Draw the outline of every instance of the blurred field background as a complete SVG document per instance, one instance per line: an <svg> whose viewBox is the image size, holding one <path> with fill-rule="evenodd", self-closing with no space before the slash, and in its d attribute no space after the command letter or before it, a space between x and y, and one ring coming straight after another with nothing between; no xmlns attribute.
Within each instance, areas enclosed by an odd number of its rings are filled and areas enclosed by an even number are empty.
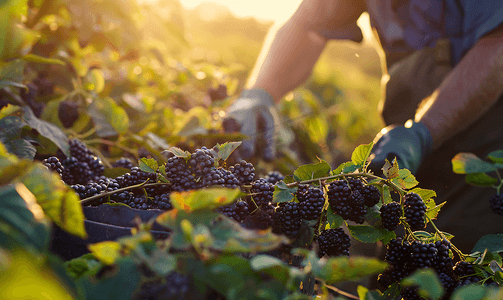
<svg viewBox="0 0 503 300"><path fill-rule="evenodd" d="M79 138L97 151L105 162L127 154L138 157L138 148L147 148L155 158L163 159L159 152L169 146L177 146L186 150L242 138L235 135L222 134L221 123L226 108L242 91L269 29L287 19L301 1L293 1L286 5L284 1L228 2L243 9L237 14L221 3L176 0L82 1L66 0L40 1L7 1L2 8L6 17L1 25L5 32L15 38L7 38L0 57L4 64L28 54L65 62L67 66L28 62L18 84L37 86L39 91L51 86L44 95L37 94L31 98L11 86L6 88L12 103L0 111L0 118L13 114L23 105L14 105L13 97L18 96L43 120L59 126L67 136ZM380 71L379 58L368 40L361 43L331 41L316 65L313 74L305 84L286 96L280 107L283 128L279 137L281 154L276 162L257 166L288 172L303 164L323 159L334 165L347 160L356 145L370 142L383 125L378 113ZM69 127L63 126L58 116L59 105L66 101L77 103L80 114L78 120ZM55 145L42 138L41 146L36 146L39 158L55 153ZM226 88L225 95L211 96L220 87ZM369 19L362 16L360 22L364 28ZM39 86L42 77L47 86Z"/></svg>

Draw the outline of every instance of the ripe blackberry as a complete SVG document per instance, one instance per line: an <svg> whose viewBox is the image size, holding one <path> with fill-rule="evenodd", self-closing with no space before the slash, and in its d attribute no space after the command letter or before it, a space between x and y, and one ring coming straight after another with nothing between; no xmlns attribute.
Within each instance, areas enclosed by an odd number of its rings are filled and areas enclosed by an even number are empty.
<svg viewBox="0 0 503 300"><path fill-rule="evenodd" d="M473 265L465 261L458 261L453 268L454 273L460 281L461 282L467 283L478 282L479 280L474 268ZM463 281L468 281L466 282Z"/></svg>
<svg viewBox="0 0 503 300"><path fill-rule="evenodd" d="M144 182L148 180L149 183L155 183L156 181L156 174L154 173L150 173L142 171L139 167L133 167L130 172L123 175L119 182L121 186L122 187L126 187L139 184ZM138 189L134 189L133 192L138 193L142 193L142 189Z"/></svg>
<svg viewBox="0 0 503 300"><path fill-rule="evenodd" d="M89 155L94 156L96 155L84 144L84 143L77 139L72 139L70 140L69 141L69 148L71 156L82 162L87 162L87 158Z"/></svg>
<svg viewBox="0 0 503 300"><path fill-rule="evenodd" d="M79 107L78 103L70 100L60 102L58 108L58 115L59 119L65 128L68 128L73 126L74 122L78 119L79 115Z"/></svg>
<svg viewBox="0 0 503 300"><path fill-rule="evenodd" d="M264 180L273 184L275 184L280 181L283 180L284 180L285 177L278 171L271 171L267 173L267 174L264 178Z"/></svg>
<svg viewBox="0 0 503 300"><path fill-rule="evenodd" d="M123 168L130 169L134 167L134 165L132 161L128 158L124 157L122 157L113 163L112 164L113 167L116 168L118 167Z"/></svg>
<svg viewBox="0 0 503 300"><path fill-rule="evenodd" d="M363 196L360 191L360 187L362 186L361 182L351 179L351 181L341 180L337 180L330 183L328 191L328 198L330 206L335 213L341 216L346 220L350 220L360 224L364 223L364 217L367 211L365 206ZM353 186L354 190L350 187Z"/></svg>
<svg viewBox="0 0 503 300"><path fill-rule="evenodd" d="M165 165L166 176L169 181L174 185L180 183L183 179L192 174L184 158L174 156L176 157L170 157L167 161Z"/></svg>
<svg viewBox="0 0 503 300"><path fill-rule="evenodd" d="M427 207L426 206L419 195L411 192L412 193L407 193L404 197L404 214L406 221L410 226L412 231L415 231L423 229L426 226L424 218Z"/></svg>
<svg viewBox="0 0 503 300"><path fill-rule="evenodd" d="M496 194L492 196L489 201L491 210L496 214L501 215L503 216L503 194L497 195L499 194Z"/></svg>
<svg viewBox="0 0 503 300"><path fill-rule="evenodd" d="M115 202L127 204L128 203L134 198L134 194L128 191L124 191L122 192L111 195L111 199L114 200Z"/></svg>
<svg viewBox="0 0 503 300"><path fill-rule="evenodd" d="M301 223L301 217L299 209L299 203L295 202L282 202L275 211L279 211L279 218L281 223L282 231L286 236L290 238L294 238L298 235L298 231L300 227Z"/></svg>
<svg viewBox="0 0 503 300"><path fill-rule="evenodd" d="M140 195L136 195L129 201L130 202L125 204L129 205L132 208L136 209L145 210L154 208L153 202L148 199L144 194Z"/></svg>
<svg viewBox="0 0 503 300"><path fill-rule="evenodd" d="M142 147L140 147L137 152L139 158L148 158L152 157L152 155L146 148Z"/></svg>
<svg viewBox="0 0 503 300"><path fill-rule="evenodd" d="M443 273L450 276L453 275L453 262L449 255L449 253L450 245L441 241L436 241L435 245L438 251L436 257L433 267L436 269L437 273Z"/></svg>
<svg viewBox="0 0 503 300"><path fill-rule="evenodd" d="M342 228L331 229L323 230L317 238L318 250L318 256L322 257L326 254L329 256L339 256L344 255L349 256L349 248L351 244L350 237L344 232Z"/></svg>
<svg viewBox="0 0 503 300"><path fill-rule="evenodd" d="M57 172L60 176L62 175L64 167L58 158L54 156L52 156L42 161L43 165L49 169L49 170Z"/></svg>
<svg viewBox="0 0 503 300"><path fill-rule="evenodd" d="M295 194L299 202L303 202L303 201L307 200L307 198L306 196L308 191L310 187L308 184L299 184L297 187L296 194Z"/></svg>
<svg viewBox="0 0 503 300"><path fill-rule="evenodd" d="M224 99L228 97L227 93L227 89L226 85L220 83L216 89L210 88L208 90L208 94L212 102L215 101Z"/></svg>
<svg viewBox="0 0 503 300"><path fill-rule="evenodd" d="M409 258L410 267L415 270L422 268L434 266L433 265L435 262L438 250L434 243L427 243L425 244L418 241L413 241L410 246L410 260Z"/></svg>
<svg viewBox="0 0 503 300"><path fill-rule="evenodd" d="M370 185L365 185L361 190L362 193L364 198L364 204L369 207L373 207L375 205L380 202L381 195L377 187Z"/></svg>
<svg viewBox="0 0 503 300"><path fill-rule="evenodd" d="M94 174L89 167L88 163L78 161L75 157L71 157L66 159L62 163L64 167L62 174L62 179L65 183L69 185L80 184L86 184L94 178Z"/></svg>
<svg viewBox="0 0 503 300"><path fill-rule="evenodd" d="M259 207L264 207L273 201L274 185L268 182L263 179L259 179L252 182L250 191L253 193L252 197L255 203ZM254 205L251 205L251 209L254 210Z"/></svg>
<svg viewBox="0 0 503 300"><path fill-rule="evenodd" d="M308 220L314 220L319 218L322 210L325 203L324 192L319 188L310 188L305 192L305 196L300 198L306 198L300 204L300 212L303 219Z"/></svg>
<svg viewBox="0 0 503 300"><path fill-rule="evenodd" d="M144 188L147 193L150 197L153 197L157 195L165 194L169 194L172 190L172 185L168 183L166 184L153 186Z"/></svg>
<svg viewBox="0 0 503 300"><path fill-rule="evenodd" d="M443 299L450 299L450 297L457 284L455 280L452 276L445 273L438 273L438 276L441 283L444 288L444 294Z"/></svg>
<svg viewBox="0 0 503 300"><path fill-rule="evenodd" d="M275 225L274 217L276 213L272 205L267 205L253 211L249 213L252 213L244 218L242 225L243 227L249 229L255 229L264 230Z"/></svg>
<svg viewBox="0 0 503 300"><path fill-rule="evenodd" d="M386 246L387 249L384 260L393 266L397 267L399 269L403 269L404 264L409 260L410 246L409 241L405 241L400 237L391 240Z"/></svg>
<svg viewBox="0 0 503 300"><path fill-rule="evenodd" d="M238 222L242 222L245 218L249 214L248 205L245 201L239 201L228 205L217 208L216 211L225 215L233 219Z"/></svg>
<svg viewBox="0 0 503 300"><path fill-rule="evenodd" d="M399 282L404 278L410 275L410 273L411 273L409 269L404 267L397 267L391 266L389 269L378 275L378 279L377 280L379 284L386 288L390 285L396 282Z"/></svg>
<svg viewBox="0 0 503 300"><path fill-rule="evenodd" d="M241 161L233 166L229 167L229 171L234 174L239 181L240 181L240 185L246 185L251 183L255 178L255 170L254 166L250 163L245 161L246 160L241 160Z"/></svg>
<svg viewBox="0 0 503 300"><path fill-rule="evenodd" d="M187 165L191 168L196 177L202 176L204 174L210 171L214 166L214 158L209 149L203 147L200 149L196 149L195 153L192 153L190 157L187 161Z"/></svg>
<svg viewBox="0 0 503 300"><path fill-rule="evenodd" d="M395 202L392 202L382 206L380 210L382 222L383 227L388 230L391 231L395 230L398 227L402 213L401 207L399 203Z"/></svg>
<svg viewBox="0 0 503 300"><path fill-rule="evenodd" d="M173 207L170 200L169 193L165 193L163 194L155 195L153 199L153 201L154 207L155 207L162 210L171 210Z"/></svg>
<svg viewBox="0 0 503 300"><path fill-rule="evenodd" d="M407 286L409 287L405 287L401 290L400 295L401 295L403 300L424 300L424 298L419 295L418 292L418 287L416 286Z"/></svg>

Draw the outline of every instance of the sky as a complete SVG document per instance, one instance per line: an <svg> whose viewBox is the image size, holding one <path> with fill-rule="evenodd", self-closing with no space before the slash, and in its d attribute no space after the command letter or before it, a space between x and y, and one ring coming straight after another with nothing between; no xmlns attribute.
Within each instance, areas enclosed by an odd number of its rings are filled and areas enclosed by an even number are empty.
<svg viewBox="0 0 503 300"><path fill-rule="evenodd" d="M227 6L234 14L240 17L255 17L260 20L281 20L290 15L294 12L302 0L253 0L249 1L233 0L214 0L210 1L206 0L180 0L182 5L187 8L193 8L203 2L213 2Z"/></svg>

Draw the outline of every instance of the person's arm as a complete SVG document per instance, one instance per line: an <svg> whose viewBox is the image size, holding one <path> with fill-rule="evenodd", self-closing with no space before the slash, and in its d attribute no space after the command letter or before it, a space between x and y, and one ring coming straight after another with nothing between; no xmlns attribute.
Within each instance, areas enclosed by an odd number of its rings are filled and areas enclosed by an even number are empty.
<svg viewBox="0 0 503 300"><path fill-rule="evenodd" d="M280 101L283 95L300 85L309 77L313 68L328 40L326 33L335 30L340 30L341 38L362 35L356 25L356 21L365 9L364 4L359 1L319 0L304 0L291 18L278 29L270 32L259 57L248 81L247 88L264 90L269 93L276 102Z"/></svg>
<svg viewBox="0 0 503 300"><path fill-rule="evenodd" d="M431 134L433 142L433 148L437 147L455 134L466 128L482 116L499 98L503 92L503 25L502 25L480 39L462 59L430 97L425 100L418 110L415 116L415 121L425 124Z"/></svg>

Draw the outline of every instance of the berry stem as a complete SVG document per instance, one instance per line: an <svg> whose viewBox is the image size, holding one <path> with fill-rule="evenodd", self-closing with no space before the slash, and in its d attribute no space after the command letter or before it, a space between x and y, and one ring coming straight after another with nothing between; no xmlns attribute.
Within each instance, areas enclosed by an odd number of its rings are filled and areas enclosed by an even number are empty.
<svg viewBox="0 0 503 300"><path fill-rule="evenodd" d="M148 187L152 186L165 185L165 183L159 183L145 184L151 179L149 179L144 182L139 184L126 187L112 191L99 194L90 197L82 200L80 200L81 205L86 205L91 203L98 199L112 195L116 193L118 193L129 190L141 187Z"/></svg>
<svg viewBox="0 0 503 300"><path fill-rule="evenodd" d="M495 172L499 180L499 184L495 187L497 191L497 195L500 195L501 188L503 185L503 180L498 170L495 171Z"/></svg>
<svg viewBox="0 0 503 300"><path fill-rule="evenodd" d="M428 215L424 215L433 227L436 233L443 239L448 241L448 240L443 233L439 230L431 219ZM452 248L453 248L460 258L461 259L464 261L466 255L465 255L456 247L451 243L450 243Z"/></svg>

